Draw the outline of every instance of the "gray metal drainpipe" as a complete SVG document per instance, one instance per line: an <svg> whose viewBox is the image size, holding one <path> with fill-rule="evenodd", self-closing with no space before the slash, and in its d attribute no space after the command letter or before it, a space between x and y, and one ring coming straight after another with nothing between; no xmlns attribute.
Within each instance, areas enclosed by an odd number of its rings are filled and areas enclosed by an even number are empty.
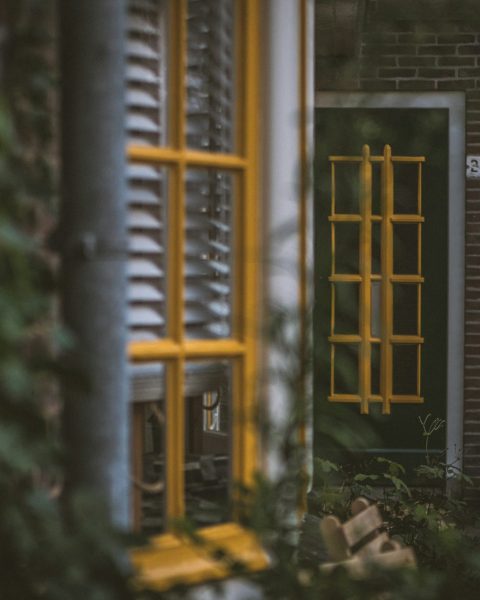
<svg viewBox="0 0 480 600"><path fill-rule="evenodd" d="M126 186L124 86L126 6L124 0L61 0L59 4L60 18L61 116L61 156L62 190L60 236L62 259L62 303L64 322L77 340L66 360L76 377L68 377L64 389L64 440L67 452L67 491L86 490L95 494L105 502L114 525L126 527L129 521L129 422L126 350Z"/></svg>

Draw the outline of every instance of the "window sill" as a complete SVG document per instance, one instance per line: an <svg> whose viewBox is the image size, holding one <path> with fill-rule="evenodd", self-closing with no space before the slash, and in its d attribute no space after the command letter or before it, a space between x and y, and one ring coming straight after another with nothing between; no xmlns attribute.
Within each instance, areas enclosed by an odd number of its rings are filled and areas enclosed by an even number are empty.
<svg viewBox="0 0 480 600"><path fill-rule="evenodd" d="M204 529L199 533L207 544L199 545L183 537L171 534L165 534L151 539L151 544L145 547L132 549L129 555L137 571L136 582L140 587L162 591L178 583L190 585L208 580L225 578L232 574L225 561L212 559L213 551L220 550L226 552L228 557L244 565L245 569L253 571L266 568L269 563L268 556L254 535L237 524L230 523Z"/></svg>

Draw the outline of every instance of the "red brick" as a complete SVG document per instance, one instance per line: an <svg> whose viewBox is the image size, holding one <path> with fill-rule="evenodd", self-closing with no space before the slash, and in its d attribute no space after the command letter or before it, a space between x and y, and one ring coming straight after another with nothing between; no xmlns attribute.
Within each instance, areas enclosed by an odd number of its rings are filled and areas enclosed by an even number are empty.
<svg viewBox="0 0 480 600"><path fill-rule="evenodd" d="M423 46L418 46L418 54L423 55L456 55L456 47L453 45L446 45L442 46L436 45L427 45Z"/></svg>
<svg viewBox="0 0 480 600"><path fill-rule="evenodd" d="M387 80L369 79L363 79L360 83L360 88L369 91L391 91L397 89L396 81Z"/></svg>
<svg viewBox="0 0 480 600"><path fill-rule="evenodd" d="M419 77L432 78L438 79L441 78L450 78L455 77L455 69L451 68L420 68L418 73Z"/></svg>
<svg viewBox="0 0 480 600"><path fill-rule="evenodd" d="M443 44L467 44L476 42L474 35L470 34L462 33L464 34L456 33L447 33L445 34L439 34L437 39L438 43Z"/></svg>
<svg viewBox="0 0 480 600"><path fill-rule="evenodd" d="M464 80L452 80L438 81L438 89L448 91L459 91L464 90L475 87L475 79L466 79Z"/></svg>
<svg viewBox="0 0 480 600"><path fill-rule="evenodd" d="M462 45L458 46L458 53L461 55L474 55L476 56L480 54L480 44L472 44L470 45Z"/></svg>
<svg viewBox="0 0 480 600"><path fill-rule="evenodd" d="M432 90L436 88L435 81L431 80L426 80L412 79L410 80L403 80L399 81L399 89L406 91L415 91Z"/></svg>
<svg viewBox="0 0 480 600"><path fill-rule="evenodd" d="M436 41L436 36L432 33L427 33L416 32L412 33L398 33L398 43L421 44L434 44Z"/></svg>
<svg viewBox="0 0 480 600"><path fill-rule="evenodd" d="M477 63L475 57L461 56L463 57L451 56L441 56L437 58L439 66L460 66L464 67L473 66Z"/></svg>
<svg viewBox="0 0 480 600"><path fill-rule="evenodd" d="M392 67L397 66L398 59L394 56L389 56L376 55L372 56L367 56L369 57L364 56L361 61L361 65L364 66Z"/></svg>
<svg viewBox="0 0 480 600"><path fill-rule="evenodd" d="M362 51L363 55L374 55L378 54L385 55L411 55L416 54L416 47L411 45L376 44L372 44L363 46Z"/></svg>
<svg viewBox="0 0 480 600"><path fill-rule="evenodd" d="M398 65L404 67L423 67L435 66L437 58L429 56L399 56L398 59Z"/></svg>
<svg viewBox="0 0 480 600"><path fill-rule="evenodd" d="M397 34L395 33L384 31L379 32L367 32L363 33L362 38L365 44L397 44Z"/></svg>
<svg viewBox="0 0 480 600"><path fill-rule="evenodd" d="M381 68L379 71L379 76L386 78L397 78L414 77L416 73L416 69L412 68L401 68L397 67L395 68Z"/></svg>
<svg viewBox="0 0 480 600"><path fill-rule="evenodd" d="M458 76L461 77L476 77L476 78L480 77L480 68L459 68L458 71Z"/></svg>

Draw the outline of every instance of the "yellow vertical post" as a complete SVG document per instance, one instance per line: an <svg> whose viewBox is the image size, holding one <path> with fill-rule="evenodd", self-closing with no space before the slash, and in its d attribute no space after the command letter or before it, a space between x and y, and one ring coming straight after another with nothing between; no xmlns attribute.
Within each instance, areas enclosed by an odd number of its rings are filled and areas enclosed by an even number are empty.
<svg viewBox="0 0 480 600"><path fill-rule="evenodd" d="M392 352L391 339L393 332L393 292L391 279L393 272L393 235L392 226L393 204L393 166L390 145L385 145L384 150L384 158L382 166L382 181L381 194L382 216L382 241L381 245L382 285L381 301L382 309L381 354L381 380L382 412L389 415L391 411L392 383Z"/></svg>
<svg viewBox="0 0 480 600"><path fill-rule="evenodd" d="M168 425L166 429L166 506L167 520L181 517L184 512L184 426L184 361L180 355L168 362L166 378L166 414ZM184 275L185 233L184 229L185 183L185 163L181 159L172 171L172 180L169 185L169 222L167 264L167 332L180 345L183 339ZM169 125L173 145L182 151L185 146L185 77L187 38L187 0L181 0L173 4L174 15L173 22L173 50L171 58L172 96L172 108L169 114Z"/></svg>
<svg viewBox="0 0 480 600"><path fill-rule="evenodd" d="M248 165L244 177L244 193L243 202L240 208L241 233L244 246L243 261L243 283L241 288L244 298L237 297L236 306L242 306L242 321L239 334L246 347L241 370L241 386L237 386L237 397L234 396L235 425L234 430L234 443L238 439L239 449L234 460L234 475L245 485L252 486L258 455L257 434L255 421L254 400L254 389L257 372L256 339L258 312L258 292L259 286L257 266L258 256L258 191L257 166L258 162L259 96L259 57L258 53L260 32L259 3L255 0L247 0L238 4L238 13L246 16L244 23L244 60L236 57L236 67L243 70L243 78L244 82L241 114L249 115L242 133L243 137L242 144Z"/></svg>
<svg viewBox="0 0 480 600"><path fill-rule="evenodd" d="M360 334L361 338L359 364L359 389L361 401L360 412L367 415L369 411L369 398L371 394L371 340L371 258L372 236L372 165L370 159L370 149L368 145L364 145L362 151L362 161L360 165L361 194L360 203L361 218L360 241L360 275L362 279L360 286Z"/></svg>

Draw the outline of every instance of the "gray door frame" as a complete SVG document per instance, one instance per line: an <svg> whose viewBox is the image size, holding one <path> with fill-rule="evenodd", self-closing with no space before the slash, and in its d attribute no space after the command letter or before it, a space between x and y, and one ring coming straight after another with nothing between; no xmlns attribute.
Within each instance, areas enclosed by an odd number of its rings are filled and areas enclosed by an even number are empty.
<svg viewBox="0 0 480 600"><path fill-rule="evenodd" d="M463 460L464 346L464 287L465 283L464 262L465 234L465 96L463 92L414 92L367 93L359 92L318 92L315 97L315 108L430 108L434 109L443 108L449 110L449 138L448 241L448 288L447 359L447 451L446 462L461 467Z"/></svg>

